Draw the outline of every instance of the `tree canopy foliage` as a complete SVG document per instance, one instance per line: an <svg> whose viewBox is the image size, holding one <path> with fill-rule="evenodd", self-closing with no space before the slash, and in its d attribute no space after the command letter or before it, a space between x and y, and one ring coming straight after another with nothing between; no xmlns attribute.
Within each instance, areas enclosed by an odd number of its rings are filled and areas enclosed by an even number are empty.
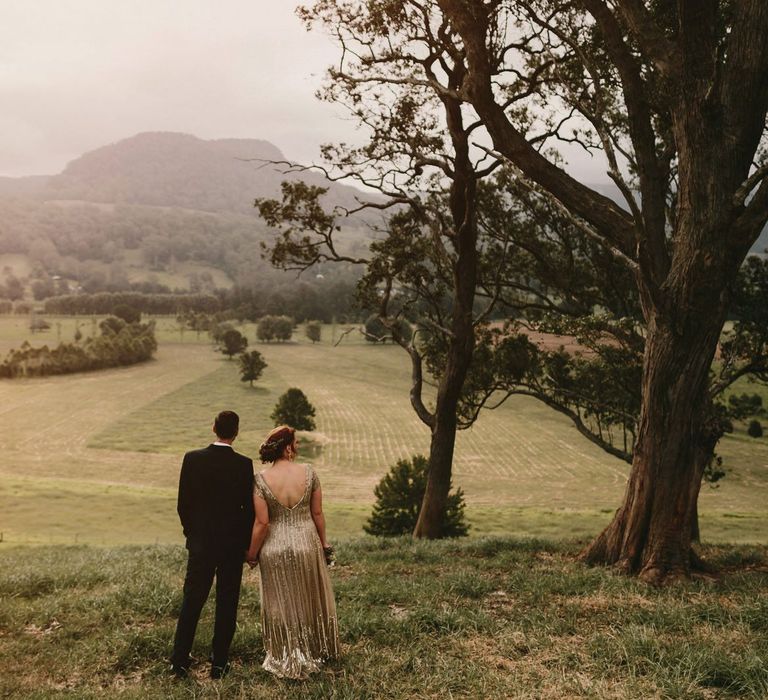
<svg viewBox="0 0 768 700"><path fill-rule="evenodd" d="M313 344L321 341L322 333L322 327L320 323L316 321L310 321L306 323L305 330L305 335Z"/></svg>
<svg viewBox="0 0 768 700"><path fill-rule="evenodd" d="M293 333L294 323L293 319L287 316L275 316L267 315L259 319L257 323L256 335L258 340L264 342L268 342L275 340L282 342L290 341Z"/></svg>
<svg viewBox="0 0 768 700"><path fill-rule="evenodd" d="M415 527L426 487L428 468L428 459L422 455L415 455L409 460L399 460L381 480L374 489L376 500L370 517L364 527L366 533L378 536L399 536L412 533ZM466 521L463 492L460 488L449 494L446 514L439 537L462 537L468 534L469 526Z"/></svg>
<svg viewBox="0 0 768 700"><path fill-rule="evenodd" d="M231 360L233 356L244 352L248 344L248 339L235 328L227 328L221 335L219 341L219 350L230 358Z"/></svg>
<svg viewBox="0 0 768 700"><path fill-rule="evenodd" d="M292 427L297 430L308 431L315 430L316 425L314 419L316 412L315 408L301 389L293 387L289 389L283 394L279 398L270 417L276 426L284 424Z"/></svg>
<svg viewBox="0 0 768 700"><path fill-rule="evenodd" d="M239 360L241 377L241 381L248 381L252 387L254 382L259 379L267 366L268 365L259 351L254 350L247 353L243 353L239 356Z"/></svg>

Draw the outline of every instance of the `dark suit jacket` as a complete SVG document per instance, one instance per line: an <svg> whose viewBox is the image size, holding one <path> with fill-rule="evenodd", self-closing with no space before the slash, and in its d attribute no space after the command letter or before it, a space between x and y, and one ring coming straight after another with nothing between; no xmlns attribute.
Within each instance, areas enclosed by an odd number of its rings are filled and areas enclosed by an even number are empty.
<svg viewBox="0 0 768 700"><path fill-rule="evenodd" d="M211 445L206 448L189 452L184 456L180 477L178 499L178 512L189 549L246 550L249 545L254 518L253 497L254 474L252 460L235 452L231 447Z"/></svg>

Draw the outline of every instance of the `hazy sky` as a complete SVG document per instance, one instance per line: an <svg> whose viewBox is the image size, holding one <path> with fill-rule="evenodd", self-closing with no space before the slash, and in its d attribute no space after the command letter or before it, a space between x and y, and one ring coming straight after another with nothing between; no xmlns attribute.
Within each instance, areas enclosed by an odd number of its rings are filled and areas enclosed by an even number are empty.
<svg viewBox="0 0 768 700"><path fill-rule="evenodd" d="M306 162L317 157L319 143L347 139L352 126L341 109L320 102L313 96L327 66L338 58L335 46L320 31L306 32L293 13L297 0L0 0L0 175L52 174L60 171L68 161L87 151L143 131L167 130L191 133L203 138L239 137L269 139L290 158ZM589 180L604 179L596 165L579 158L578 173Z"/></svg>
<svg viewBox="0 0 768 700"><path fill-rule="evenodd" d="M90 149L148 130L184 131L204 138L249 137L269 139L294 159L316 157L318 143L342 137L350 127L338 110L313 98L326 65L334 60L336 49L320 32L307 33L294 15L295 1L286 0L0 0L0 175L57 173L69 160Z"/></svg>

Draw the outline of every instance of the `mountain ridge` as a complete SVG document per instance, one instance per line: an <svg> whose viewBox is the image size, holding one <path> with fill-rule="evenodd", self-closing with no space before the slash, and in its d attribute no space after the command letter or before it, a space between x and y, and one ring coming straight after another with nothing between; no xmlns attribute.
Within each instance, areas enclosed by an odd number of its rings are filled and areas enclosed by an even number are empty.
<svg viewBox="0 0 768 700"><path fill-rule="evenodd" d="M331 182L316 172L288 173L269 162L287 160L279 148L267 140L238 138L203 139L188 133L165 131L153 131L140 133L91 150L72 160L59 174L16 178L0 177L0 196L29 196L46 199L157 206L173 206L199 211L255 214L253 203L257 197L279 197L281 181L302 179L311 184L328 188L326 203L331 206L355 207L357 200L372 197L352 186Z"/></svg>
<svg viewBox="0 0 768 700"><path fill-rule="evenodd" d="M360 200L377 198L352 186L330 181L317 172L285 173L282 168L270 163L287 160L281 150L266 139L230 138L203 139L188 133L169 131L146 131L91 150L72 160L59 174L19 177L0 177L0 197L15 197L111 204L172 207L195 211L257 215L253 204L255 199L280 197L280 182L301 180L329 189L323 201L329 207L355 208ZM588 183L592 187L624 207L620 191L611 183ZM752 247L752 253L764 253L768 246L768 226Z"/></svg>

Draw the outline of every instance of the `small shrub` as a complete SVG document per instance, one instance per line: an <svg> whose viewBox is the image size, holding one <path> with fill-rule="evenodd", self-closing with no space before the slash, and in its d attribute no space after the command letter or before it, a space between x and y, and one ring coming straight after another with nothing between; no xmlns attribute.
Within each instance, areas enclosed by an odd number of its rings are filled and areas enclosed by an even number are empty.
<svg viewBox="0 0 768 700"><path fill-rule="evenodd" d="M267 364L259 351L254 350L248 353L241 354L239 358L241 377L241 381L249 381L251 386L253 386L253 382L260 377Z"/></svg>
<svg viewBox="0 0 768 700"><path fill-rule="evenodd" d="M298 430L312 431L316 428L314 418L316 411L303 392L297 388L290 388L280 397L271 415L275 425L286 424Z"/></svg>
<svg viewBox="0 0 768 700"><path fill-rule="evenodd" d="M311 340L313 344L321 341L322 328L320 323L316 321L311 321L306 324L305 329L305 333L307 338Z"/></svg>
<svg viewBox="0 0 768 700"><path fill-rule="evenodd" d="M759 438L763 436L763 428L761 424L757 419L752 419L749 423L747 431L748 435L754 438Z"/></svg>
<svg viewBox="0 0 768 700"><path fill-rule="evenodd" d="M222 333L219 350L231 359L234 355L239 354L244 352L247 346L248 342L247 338L234 328L231 328Z"/></svg>
<svg viewBox="0 0 768 700"><path fill-rule="evenodd" d="M397 536L411 533L415 528L426 487L428 470L428 459L422 455L416 455L410 460L399 460L373 490L376 498L372 514L363 529L369 534L383 536ZM440 537L462 537L468 534L469 526L466 522L463 490L459 488L453 493L449 493L446 514Z"/></svg>
<svg viewBox="0 0 768 700"><path fill-rule="evenodd" d="M39 318L33 318L30 322L29 328L32 333L37 332L41 332L49 330L51 327L50 323L43 319Z"/></svg>

